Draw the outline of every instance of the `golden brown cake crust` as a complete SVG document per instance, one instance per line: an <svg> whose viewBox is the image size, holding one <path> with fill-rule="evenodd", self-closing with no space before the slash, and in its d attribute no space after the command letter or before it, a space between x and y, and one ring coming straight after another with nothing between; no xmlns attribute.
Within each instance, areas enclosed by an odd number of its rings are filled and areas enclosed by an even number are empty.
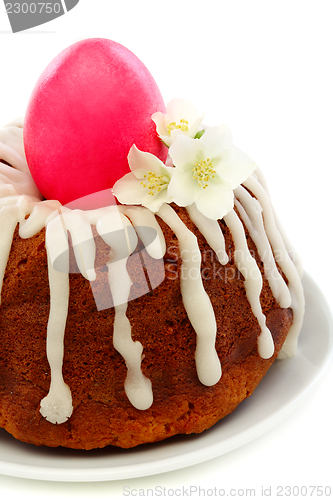
<svg viewBox="0 0 333 500"><path fill-rule="evenodd" d="M226 266L221 265L201 234L193 224L184 209L173 207L187 226L197 237L203 258L202 265L203 283L213 305L217 323L216 349L222 364L222 378L216 385L209 387L202 385L198 379L195 364L196 335L182 303L179 282L181 260L177 240L171 229L159 220L167 242L165 261L166 277L160 286L139 298L129 302L127 313L132 329L132 338L141 342L143 346L142 372L152 381L154 401L149 410L139 411L130 404L124 391L126 368L123 358L113 347L112 339L114 308L97 311L89 282L79 274L70 274L70 307L65 335L64 380L71 387L74 410L68 422L58 425L49 422L39 413L40 401L48 393L50 382L50 371L46 355L46 332L50 303L44 230L32 238L23 241L16 232L3 286L0 313L0 424L19 440L40 445L88 449L112 445L127 448L146 442L155 442L179 433L198 433L208 428L235 409L239 403L251 394L275 359L285 339L292 322L292 310L279 308L263 275L263 267L253 243L247 234L249 249L256 259L264 279L261 297L261 305L274 340L275 350L273 357L267 360L260 358L257 352L257 338L260 330L245 294L243 281L232 258L233 240L224 222L220 221L226 241L226 249L231 258ZM133 282L140 286L136 268L128 269ZM101 266L99 273L105 272Z"/></svg>

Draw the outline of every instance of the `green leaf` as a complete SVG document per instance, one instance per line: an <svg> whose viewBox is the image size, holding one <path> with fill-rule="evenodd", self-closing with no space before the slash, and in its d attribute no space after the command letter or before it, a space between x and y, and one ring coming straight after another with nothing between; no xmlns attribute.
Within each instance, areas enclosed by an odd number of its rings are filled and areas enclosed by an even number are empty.
<svg viewBox="0 0 333 500"><path fill-rule="evenodd" d="M194 138L196 139L200 139L205 132L205 130L202 130L198 132L197 133Z"/></svg>

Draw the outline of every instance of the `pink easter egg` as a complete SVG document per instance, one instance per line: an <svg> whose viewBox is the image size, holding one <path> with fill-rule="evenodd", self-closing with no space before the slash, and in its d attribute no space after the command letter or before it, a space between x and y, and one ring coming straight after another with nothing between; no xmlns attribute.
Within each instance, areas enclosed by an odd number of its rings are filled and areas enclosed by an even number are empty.
<svg viewBox="0 0 333 500"><path fill-rule="evenodd" d="M142 62L130 51L118 43L105 39L94 38L81 41L69 47L59 54L46 68L37 82L28 104L24 126L24 142L27 161L33 178L37 186L46 199L56 199L65 204L74 200L112 187L116 181L129 171L127 156L131 147L134 143L140 150L150 152L165 162L167 150L158 137L155 124L150 118L153 113L159 111L165 112L165 106L160 92L152 76Z"/></svg>

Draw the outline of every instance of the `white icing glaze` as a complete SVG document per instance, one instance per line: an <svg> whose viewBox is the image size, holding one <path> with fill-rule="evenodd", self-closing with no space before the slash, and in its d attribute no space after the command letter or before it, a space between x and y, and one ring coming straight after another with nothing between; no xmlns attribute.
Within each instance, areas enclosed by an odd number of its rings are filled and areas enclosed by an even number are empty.
<svg viewBox="0 0 333 500"><path fill-rule="evenodd" d="M197 372L199 380L205 385L210 386L216 384L221 377L221 365L215 349L216 329L216 323L214 311L210 300L203 286L201 271L201 255L195 235L189 230L169 205L163 204L160 208L157 214L174 232L178 238L181 255L186 253L187 258L182 260L180 283L183 302L186 311L190 321L197 335L197 344L195 356Z"/></svg>
<svg viewBox="0 0 333 500"><path fill-rule="evenodd" d="M235 247L234 257L237 267L245 279L244 283L246 294L252 309L254 315L257 319L261 330L258 340L258 352L262 358L267 359L273 355L274 351L274 343L271 334L266 325L266 319L262 311L260 300L260 295L262 288L262 276L255 260L251 255L249 251L243 226L236 214L232 209L224 218L225 221L232 235Z"/></svg>
<svg viewBox="0 0 333 500"><path fill-rule="evenodd" d="M7 206L1 208L0 213L0 225L1 229L0 248L0 304L1 302L1 293L3 282L5 272L9 256L14 232L16 228L19 217L19 211L18 207L14 206Z"/></svg>
<svg viewBox="0 0 333 500"><path fill-rule="evenodd" d="M303 266L302 261L298 253L297 253L283 227L275 210L273 205L271 203L271 208L275 219L276 227L280 234L284 242L287 251L290 257L294 263L297 270L301 278L303 275ZM264 189L269 199L270 199L270 195L268 186L265 178L261 170L257 167L255 174L256 175L252 174L258 181Z"/></svg>
<svg viewBox="0 0 333 500"><path fill-rule="evenodd" d="M53 214L55 218L58 215L61 205L58 201L51 200L47 200L34 204L32 211L28 219L23 220L20 224L19 231L20 237L24 239L32 237L35 235L46 226L46 221L51 220L50 216Z"/></svg>
<svg viewBox="0 0 333 500"><path fill-rule="evenodd" d="M128 252L124 255L124 242L118 232L123 231L127 236L127 231L132 228L128 219L123 214L109 213L99 219L96 226L97 230L106 243L111 247L110 260L107 265L108 267L108 275L110 288L113 299L115 311L115 315L113 335L113 344L115 348L124 358L127 368L127 374L124 385L126 394L130 401L137 409L144 410L150 407L153 401L153 396L151 383L149 379L142 374L141 367L141 363L143 347L141 343L137 341L133 342L131 335L131 325L126 315L128 299L132 284L126 266L128 257L134 250L137 244L137 239L131 242L131 238L127 237Z"/></svg>
<svg viewBox="0 0 333 500"><path fill-rule="evenodd" d="M23 118L18 118L0 129L0 159L1 159L14 166L14 168L26 173L30 175L25 155L23 141Z"/></svg>
<svg viewBox="0 0 333 500"><path fill-rule="evenodd" d="M26 173L15 169L7 165L0 161L0 173L1 189L0 194L1 196L12 195L19 195L24 194L29 196L39 202L42 199L38 190L36 186L31 177Z"/></svg>
<svg viewBox="0 0 333 500"><path fill-rule="evenodd" d="M197 208L195 203L186 208L191 219L205 238L207 242L212 249L216 254L218 258L220 263L224 265L227 264L229 259L225 249L225 243L223 233L218 222L218 221L208 218L201 213Z"/></svg>
<svg viewBox="0 0 333 500"><path fill-rule="evenodd" d="M248 230L251 237L255 244L259 254L263 262L266 276L273 294L279 305L283 308L288 308L291 304L291 298L289 290L284 280L278 271L270 244L267 237L263 222L262 213L262 208L258 201L250 195L250 193L241 186L234 190L236 198L235 203L243 221Z"/></svg>
<svg viewBox="0 0 333 500"><path fill-rule="evenodd" d="M81 273L87 280L92 281L96 280L96 274L94 269L96 248L90 223L85 214L85 213L79 210L73 210L62 215L66 229L70 232L75 256L77 264Z"/></svg>
<svg viewBox="0 0 333 500"><path fill-rule="evenodd" d="M48 223L46 233L46 235L50 241L47 246L48 258L48 262L53 268L57 268L56 263L60 257L63 257L61 264L61 269L56 269L60 272L62 272L65 274L69 274L69 249L67 229L64 223L62 214L59 214L58 216Z"/></svg>
<svg viewBox="0 0 333 500"><path fill-rule="evenodd" d="M140 207L119 207L119 209L125 213L129 217L133 224L139 237L142 241L148 254L155 259L159 259L164 256L166 249L165 239L163 233L152 212L146 208ZM151 242L147 241L147 237L148 235L146 229L148 227L156 231L156 238Z"/></svg>
<svg viewBox="0 0 333 500"><path fill-rule="evenodd" d="M301 327L303 321L305 304L304 294L302 285L300 275L286 248L285 243L281 234L277 227L270 199L262 185L254 176L250 176L244 184L256 197L259 201L263 209L263 218L265 223L266 233L272 247L275 258L277 262L280 266L288 281L288 286L292 300L291 305L293 312L293 322L288 334L287 338L280 353L280 358L287 357L292 357L296 353L298 337Z"/></svg>
<svg viewBox="0 0 333 500"><path fill-rule="evenodd" d="M17 224L25 219L25 216L29 215L32 209L33 204L27 196L15 196L14 197L6 198L0 200L0 226L1 230L0 247L0 304L1 302L1 292L6 268L12 243L13 237Z"/></svg>
<svg viewBox="0 0 333 500"><path fill-rule="evenodd" d="M47 331L47 340L46 349L51 375L51 382L49 392L47 396L43 398L40 404L40 412L50 422L56 424L64 423L71 415L73 411L71 393L69 386L64 382L62 372L64 349L64 337L68 312L69 294L69 279L68 270L69 268L68 237L60 216L47 225L45 241L48 257L48 268L50 292L50 310ZM61 253L66 258L67 263L62 262L63 267L61 271L56 270L53 265L56 255Z"/></svg>
<svg viewBox="0 0 333 500"><path fill-rule="evenodd" d="M7 194L25 194L39 201L42 197L33 180L30 174L25 155L23 143L23 122L21 118L0 129L0 197L5 196L7 190ZM1 160L3 160L13 166L13 168L5 164Z"/></svg>
<svg viewBox="0 0 333 500"><path fill-rule="evenodd" d="M131 335L131 326L127 316L127 304L132 284L126 268L127 259L134 252L137 242L136 231L149 255L155 259L162 259L166 248L164 235L154 215L147 209L141 207L113 206L92 210L70 210L56 201L44 201L27 171L22 141L22 125L17 122L0 131L0 157L16 168L0 163L0 292L15 229L18 222L20 238L30 238L46 226L46 243L48 258L51 309L47 330L47 355L50 366L51 380L49 393L41 402L41 414L52 423L66 422L73 410L70 389L63 379L62 371L64 342L69 297L68 230L71 235L76 260L81 273L87 280L95 280L95 244L90 225L96 225L99 234L110 247L110 258L107 264L109 283L115 309L113 336L114 346L123 357L127 367L125 390L128 398L135 407L142 410L149 408L153 401L152 382L143 375L141 368L143 346L139 341L133 342ZM304 299L300 279L301 269L297 255L292 262L290 255L296 255L276 219L260 171L256 171L244 184L253 194L255 199L242 186L235 190L236 204L242 219L258 249L273 294L282 307L293 307L294 321L284 346L282 356L294 355L304 310ZM179 241L181 254L186 254L187 258L182 260L180 285L185 309L197 335L196 362L198 376L203 385L214 385L221 378L221 365L215 350L216 324L213 307L203 285L201 274L201 256L196 237L185 225L169 205L163 205L157 214L175 233ZM248 299L261 330L258 340L258 352L264 358L270 358L275 350L271 335L266 325L259 300L262 287L262 279L260 271L248 249L243 224L232 210L224 219L232 235L236 249L235 258L236 265L245 278L245 288ZM190 217L223 265L228 262L222 230L217 222L206 218L193 205L187 208ZM288 288L278 272L273 255L288 279ZM144 227L155 229L157 235L152 242Z"/></svg>

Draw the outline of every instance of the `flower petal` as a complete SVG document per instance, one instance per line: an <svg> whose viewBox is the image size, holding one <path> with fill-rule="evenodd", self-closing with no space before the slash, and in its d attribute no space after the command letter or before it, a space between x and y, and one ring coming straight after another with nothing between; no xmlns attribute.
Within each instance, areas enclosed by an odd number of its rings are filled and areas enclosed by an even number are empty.
<svg viewBox="0 0 333 500"><path fill-rule="evenodd" d="M154 122L156 126L156 128L158 135L162 136L162 135L166 136L167 134L167 130L165 126L165 114L161 112L155 112L151 117L151 118Z"/></svg>
<svg viewBox="0 0 333 500"><path fill-rule="evenodd" d="M215 126L207 128L205 132L199 140L206 148L207 153L211 159L217 156L223 151L232 147L233 143L232 136L230 131L226 124L219 126Z"/></svg>
<svg viewBox="0 0 333 500"><path fill-rule="evenodd" d="M157 112L152 115L152 119L155 123L157 132L163 142L164 142L169 148L179 134L188 136L194 138L198 131L204 116L199 116L199 114L193 103L188 100L178 98L174 98L167 104L166 113Z"/></svg>
<svg viewBox="0 0 333 500"><path fill-rule="evenodd" d="M174 139L171 136L159 134L159 136L161 140L165 145L165 146L170 147Z"/></svg>
<svg viewBox="0 0 333 500"><path fill-rule="evenodd" d="M193 167L198 161L201 157L200 153L202 149L202 145L198 139L194 139L187 137L184 135L178 135L176 140L172 144L169 150L169 154L174 164L179 170L184 171L188 169Z"/></svg>
<svg viewBox="0 0 333 500"><path fill-rule="evenodd" d="M227 180L231 183L232 189L234 189L247 179L254 171L256 169L256 165L253 161L247 154L236 148L232 148L225 151L220 155L218 164L214 163L214 167L218 176L223 179Z"/></svg>
<svg viewBox="0 0 333 500"><path fill-rule="evenodd" d="M202 123L203 117L199 117L196 119L191 123L190 124L188 134L187 132L188 137L190 137L195 138L196 134L201 130L203 129Z"/></svg>
<svg viewBox="0 0 333 500"><path fill-rule="evenodd" d="M153 212L157 212L160 207L163 203L169 203L173 200L171 200L167 189L165 189L160 192L157 195L153 196L146 195L141 204L152 211Z"/></svg>
<svg viewBox="0 0 333 500"><path fill-rule="evenodd" d="M166 106L166 116L169 122L172 121L176 121L177 123L182 119L186 119L190 123L194 122L199 116L199 114L195 106L190 100L177 98L173 98ZM203 117L201 117L202 122Z"/></svg>
<svg viewBox="0 0 333 500"><path fill-rule="evenodd" d="M168 191L170 197L177 205L182 206L187 206L193 203L200 195L201 189L198 184L197 181L192 178L191 172L187 171L183 172L178 169L175 169L175 172L169 184Z"/></svg>
<svg viewBox="0 0 333 500"><path fill-rule="evenodd" d="M146 193L144 189L141 185L141 181L135 177L134 173L130 173L125 175L114 184L113 188L113 192L116 197L120 203L127 204L141 204L142 200Z"/></svg>
<svg viewBox="0 0 333 500"><path fill-rule="evenodd" d="M220 190L217 186L211 185L207 189L203 190L200 197L196 200L196 204L199 211L203 213L207 217L216 220L221 219L233 208L234 204L234 195L233 191L229 190L225 191Z"/></svg>
<svg viewBox="0 0 333 500"><path fill-rule="evenodd" d="M151 153L140 151L134 144L130 150L128 156L128 160L130 168L134 175L138 178L142 179L141 175L143 171L144 172L152 171L158 174L169 175L170 167L165 167L164 163Z"/></svg>

